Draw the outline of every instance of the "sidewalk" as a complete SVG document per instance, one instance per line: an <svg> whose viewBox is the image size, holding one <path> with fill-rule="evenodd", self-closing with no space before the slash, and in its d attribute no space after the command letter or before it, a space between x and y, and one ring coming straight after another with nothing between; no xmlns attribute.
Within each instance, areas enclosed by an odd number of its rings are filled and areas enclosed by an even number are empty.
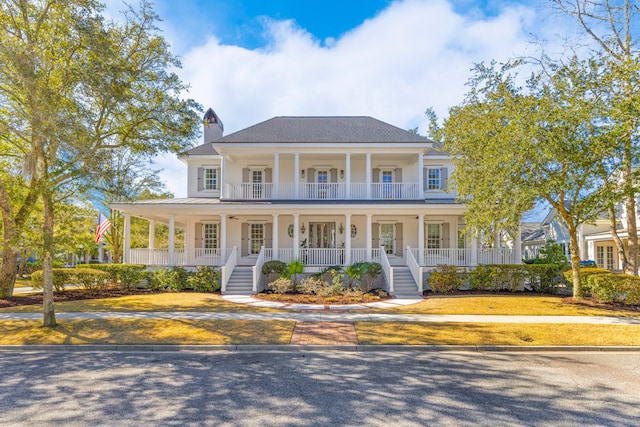
<svg viewBox="0 0 640 427"><path fill-rule="evenodd" d="M56 318L61 319L178 319L205 320L284 320L302 322L349 322L362 321L385 322L415 322L424 323L447 322L485 323L538 323L561 324L594 324L640 325L640 318L624 317L576 316L519 316L497 315L443 315L364 313L321 312L308 312L258 313L236 312L182 312L86 312L76 313L62 312L56 313ZM42 313L0 313L0 320L33 320L42 318Z"/></svg>

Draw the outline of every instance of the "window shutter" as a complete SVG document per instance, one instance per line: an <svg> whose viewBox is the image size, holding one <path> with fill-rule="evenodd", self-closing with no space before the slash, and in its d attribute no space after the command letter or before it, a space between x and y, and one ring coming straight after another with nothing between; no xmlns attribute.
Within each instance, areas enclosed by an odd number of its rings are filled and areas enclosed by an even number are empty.
<svg viewBox="0 0 640 427"><path fill-rule="evenodd" d="M215 185L215 190L220 190L221 186L221 170L220 168L216 168L215 171L216 180Z"/></svg>
<svg viewBox="0 0 640 427"><path fill-rule="evenodd" d="M440 187L441 189L445 189L446 187L446 182L448 178L448 169L445 167L444 167L440 169Z"/></svg>
<svg viewBox="0 0 640 427"><path fill-rule="evenodd" d="M248 168L243 168L242 171L242 182L245 183L249 183L250 177L250 169Z"/></svg>
<svg viewBox="0 0 640 427"><path fill-rule="evenodd" d="M195 248L202 248L203 244L203 226L201 222L199 222L195 224Z"/></svg>
<svg viewBox="0 0 640 427"><path fill-rule="evenodd" d="M336 183L337 181L337 169L335 168L331 168L330 171L330 182L332 183Z"/></svg>
<svg viewBox="0 0 640 427"><path fill-rule="evenodd" d="M396 241L395 248L396 255L401 256L405 255L404 254L403 237L403 224L401 223L397 223L396 226L395 233L396 233L395 237Z"/></svg>
<svg viewBox="0 0 640 427"><path fill-rule="evenodd" d="M379 224L377 223L372 223L372 248L378 248L380 247L379 242Z"/></svg>
<svg viewBox="0 0 640 427"><path fill-rule="evenodd" d="M308 168L307 171L307 182L310 183L316 182L315 181L315 175L316 169L314 168Z"/></svg>
<svg viewBox="0 0 640 427"><path fill-rule="evenodd" d="M402 168L395 168L394 174L395 174L394 178L394 182L399 183L403 182L402 181Z"/></svg>
<svg viewBox="0 0 640 427"><path fill-rule="evenodd" d="M266 168L265 171L265 183L272 183L272 168Z"/></svg>
<svg viewBox="0 0 640 427"><path fill-rule="evenodd" d="M248 223L242 223L241 228L241 256L244 257L248 256Z"/></svg>
<svg viewBox="0 0 640 427"><path fill-rule="evenodd" d="M373 168L372 171L372 182L377 183L380 181L380 169L378 168Z"/></svg>
<svg viewBox="0 0 640 427"><path fill-rule="evenodd" d="M442 232L441 239L442 239L442 243L441 247L444 248L450 248L450 240L449 223L443 223L441 227Z"/></svg>
<svg viewBox="0 0 640 427"><path fill-rule="evenodd" d="M197 191L203 191L204 189L204 168L200 167L197 170Z"/></svg>
<svg viewBox="0 0 640 427"><path fill-rule="evenodd" d="M272 248L273 246L273 242L272 244L273 238L273 224L271 223L266 223L265 226L265 239L263 244L265 248Z"/></svg>
<svg viewBox="0 0 640 427"><path fill-rule="evenodd" d="M427 168L423 168L423 190L428 190L428 170Z"/></svg>

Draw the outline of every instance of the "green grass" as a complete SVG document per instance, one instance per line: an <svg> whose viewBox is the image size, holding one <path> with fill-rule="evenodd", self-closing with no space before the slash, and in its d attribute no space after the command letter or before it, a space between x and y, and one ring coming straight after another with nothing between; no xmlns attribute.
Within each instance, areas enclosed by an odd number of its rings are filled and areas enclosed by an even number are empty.
<svg viewBox="0 0 640 427"><path fill-rule="evenodd" d="M51 329L41 327L42 322L38 320L12 320L0 321L0 345L75 344L147 344L216 345L252 344L289 344L295 323L291 321L206 320L156 319L90 319L88 320L60 320L57 327Z"/></svg>
<svg viewBox="0 0 640 427"><path fill-rule="evenodd" d="M521 346L640 346L640 327L636 325L553 324L479 323L422 323L400 322L363 322L355 322L356 333L360 344L367 345L490 345Z"/></svg>
<svg viewBox="0 0 640 427"><path fill-rule="evenodd" d="M554 296L500 295L464 296L444 296L430 297L417 304L387 309L376 309L371 312L402 314L442 314L461 315L465 314L478 315L528 315L532 316L541 315L566 316L611 316L640 317L640 312L604 309L573 304L563 302L563 298Z"/></svg>

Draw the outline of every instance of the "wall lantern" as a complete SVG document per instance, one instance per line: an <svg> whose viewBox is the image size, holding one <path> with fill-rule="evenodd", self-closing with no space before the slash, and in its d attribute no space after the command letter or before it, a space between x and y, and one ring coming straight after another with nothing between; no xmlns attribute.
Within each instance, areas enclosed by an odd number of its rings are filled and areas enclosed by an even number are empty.
<svg viewBox="0 0 640 427"><path fill-rule="evenodd" d="M341 223L340 222L339 229L339 233L342 234L343 234L344 230L343 224Z"/></svg>
<svg viewBox="0 0 640 427"><path fill-rule="evenodd" d="M344 178L344 170L340 170L340 178Z"/></svg>
<svg viewBox="0 0 640 427"><path fill-rule="evenodd" d="M305 171L303 168L301 171L301 177L304 178L305 178Z"/></svg>
<svg viewBox="0 0 640 427"><path fill-rule="evenodd" d="M306 229L304 224L302 224L301 229L301 233L304 234L305 234Z"/></svg>

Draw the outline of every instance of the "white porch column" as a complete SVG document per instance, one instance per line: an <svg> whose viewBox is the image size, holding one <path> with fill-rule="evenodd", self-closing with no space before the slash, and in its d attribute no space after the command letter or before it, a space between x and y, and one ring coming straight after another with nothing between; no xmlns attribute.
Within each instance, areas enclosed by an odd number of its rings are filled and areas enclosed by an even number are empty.
<svg viewBox="0 0 640 427"><path fill-rule="evenodd" d="M423 197L424 199L424 182L423 178L424 174L423 170L424 168L424 157L423 152L420 152L418 158L418 197L422 199Z"/></svg>
<svg viewBox="0 0 640 427"><path fill-rule="evenodd" d="M227 197L226 186L227 188L226 173L226 156L223 154L221 154L220 178L220 198L222 199L226 199Z"/></svg>
<svg viewBox="0 0 640 427"><path fill-rule="evenodd" d="M272 259L278 259L279 241L278 243L279 225L279 214L275 213L277 214L272 214L273 218L272 229Z"/></svg>
<svg viewBox="0 0 640 427"><path fill-rule="evenodd" d="M299 179L300 175L299 158L299 153L294 153L294 198L298 199L299 197L299 188L300 184Z"/></svg>
<svg viewBox="0 0 640 427"><path fill-rule="evenodd" d="M220 246L221 258L222 262L226 262L227 250L227 214L221 212L220 217Z"/></svg>
<svg viewBox="0 0 640 427"><path fill-rule="evenodd" d="M418 265L423 265L425 257L424 256L425 229L424 224L424 213L419 213L418 216L418 261Z"/></svg>
<svg viewBox="0 0 640 427"><path fill-rule="evenodd" d="M345 156L345 186L346 184L345 197L346 199L350 199L351 195L351 164L350 153L346 153Z"/></svg>
<svg viewBox="0 0 640 427"><path fill-rule="evenodd" d="M175 214L171 213L173 214L169 214L169 219L168 242L168 262L169 266L175 266Z"/></svg>
<svg viewBox="0 0 640 427"><path fill-rule="evenodd" d="M295 213L297 214L293 214L293 255L294 259L298 259L300 256L299 246L300 242L299 227L299 214Z"/></svg>
<svg viewBox="0 0 640 427"><path fill-rule="evenodd" d="M450 238L449 247L454 250L450 252L451 256L450 260L450 264L455 265L459 265L460 261L458 255L458 220L456 216L452 221L449 222Z"/></svg>
<svg viewBox="0 0 640 427"><path fill-rule="evenodd" d="M279 154L277 151L274 155L273 180L272 178L273 184L273 198L278 199L279 197Z"/></svg>
<svg viewBox="0 0 640 427"><path fill-rule="evenodd" d="M344 261L345 265L351 265L351 213L346 213L345 216L345 231L344 229L345 237L344 235L345 240L345 244L344 248L345 252Z"/></svg>
<svg viewBox="0 0 640 427"><path fill-rule="evenodd" d="M366 261L370 262L372 259L372 215L374 214L368 213L366 215Z"/></svg>
<svg viewBox="0 0 640 427"><path fill-rule="evenodd" d="M155 221L150 219L149 224L149 235L148 248L151 249L155 249Z"/></svg>
<svg viewBox="0 0 640 427"><path fill-rule="evenodd" d="M372 180L371 159L371 153L367 151L366 156L366 160L365 165L366 171L366 198L369 199L371 198L371 188Z"/></svg>
<svg viewBox="0 0 640 427"><path fill-rule="evenodd" d="M130 253L130 214L124 212L124 238L123 257L123 261L125 264L129 264L131 260Z"/></svg>
<svg viewBox="0 0 640 427"><path fill-rule="evenodd" d="M522 263L522 254L521 233L521 228L519 224L518 226L515 233L514 244L514 251L515 263L518 264Z"/></svg>
<svg viewBox="0 0 640 427"><path fill-rule="evenodd" d="M478 238L477 233L475 230L471 230L471 262L470 262L472 266L477 266L478 262L477 260L478 250Z"/></svg>

